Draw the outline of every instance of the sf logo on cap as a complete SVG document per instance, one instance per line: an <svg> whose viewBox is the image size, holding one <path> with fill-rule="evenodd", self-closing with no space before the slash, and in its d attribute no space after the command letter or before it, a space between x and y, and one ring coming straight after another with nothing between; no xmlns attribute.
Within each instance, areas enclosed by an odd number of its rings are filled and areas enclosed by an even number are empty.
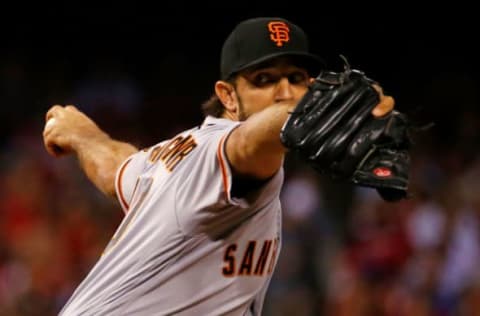
<svg viewBox="0 0 480 316"><path fill-rule="evenodd" d="M274 42L275 42L278 47L283 46L284 42L288 42L290 40L289 35L289 31L290 31L288 26L285 22L279 21L275 21L268 23L268 28L270 32L270 39Z"/></svg>

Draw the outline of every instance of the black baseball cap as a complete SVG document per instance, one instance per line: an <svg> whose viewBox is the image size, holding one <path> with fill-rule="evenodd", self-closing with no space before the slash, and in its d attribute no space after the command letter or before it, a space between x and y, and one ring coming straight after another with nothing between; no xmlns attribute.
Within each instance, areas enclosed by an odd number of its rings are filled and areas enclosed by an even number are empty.
<svg viewBox="0 0 480 316"><path fill-rule="evenodd" d="M316 76L320 70L325 66L324 62L320 57L310 53L308 39L304 31L298 26L283 18L275 17L259 17L246 20L236 25L236 26L224 42L221 53L221 75L222 79L226 79L240 71L250 67L255 66L274 58L284 56L288 56L292 57L304 66L311 74Z"/></svg>

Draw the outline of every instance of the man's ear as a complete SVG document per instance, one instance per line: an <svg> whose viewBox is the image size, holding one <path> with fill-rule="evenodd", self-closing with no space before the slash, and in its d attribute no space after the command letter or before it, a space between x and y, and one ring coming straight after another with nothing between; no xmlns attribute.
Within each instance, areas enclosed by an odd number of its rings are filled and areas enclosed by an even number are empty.
<svg viewBox="0 0 480 316"><path fill-rule="evenodd" d="M224 106L228 112L235 113L237 112L237 106L238 104L235 90L232 84L229 83L224 81L217 81L215 84L215 92L217 96Z"/></svg>

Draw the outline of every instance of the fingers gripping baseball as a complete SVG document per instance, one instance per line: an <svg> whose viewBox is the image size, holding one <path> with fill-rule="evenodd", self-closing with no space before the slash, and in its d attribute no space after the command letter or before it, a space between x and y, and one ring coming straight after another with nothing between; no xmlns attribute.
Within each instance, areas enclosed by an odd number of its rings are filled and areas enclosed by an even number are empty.
<svg viewBox="0 0 480 316"><path fill-rule="evenodd" d="M100 133L100 130L91 119L81 112L74 106L65 106L55 105L50 108L46 115L46 121L43 132L44 145L48 153L56 157L62 156L70 153L76 149L76 147L84 141Z"/></svg>
<svg viewBox="0 0 480 316"><path fill-rule="evenodd" d="M57 157L67 153L69 152L63 148L61 144L63 143L60 138L61 138L61 126L59 126L59 120L61 124L61 111L63 111L63 106L55 105L47 112L46 117L46 122L44 127L43 136L44 144L47 151L50 155Z"/></svg>
<svg viewBox="0 0 480 316"><path fill-rule="evenodd" d="M44 132L44 143L48 153L54 156L60 156L67 153L62 147L57 144L55 138L58 138L53 136L52 131L55 127L56 123L56 118L54 117L50 117L52 118L48 119L45 125Z"/></svg>

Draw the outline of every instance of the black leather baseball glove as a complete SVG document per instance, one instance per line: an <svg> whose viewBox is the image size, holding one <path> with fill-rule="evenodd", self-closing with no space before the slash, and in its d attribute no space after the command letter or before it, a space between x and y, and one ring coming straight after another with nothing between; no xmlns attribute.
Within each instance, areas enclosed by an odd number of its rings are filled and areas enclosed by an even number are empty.
<svg viewBox="0 0 480 316"><path fill-rule="evenodd" d="M409 149L411 144L409 133L409 121L406 115L395 110L380 118L376 118L370 113L379 101L378 92L372 87L373 81L360 71L351 69L347 66L344 72L323 72L316 79L283 126L280 137L285 147L296 153L317 171L331 176L336 179L346 179L357 185L376 188L384 200L393 201L407 197L410 163Z"/></svg>

